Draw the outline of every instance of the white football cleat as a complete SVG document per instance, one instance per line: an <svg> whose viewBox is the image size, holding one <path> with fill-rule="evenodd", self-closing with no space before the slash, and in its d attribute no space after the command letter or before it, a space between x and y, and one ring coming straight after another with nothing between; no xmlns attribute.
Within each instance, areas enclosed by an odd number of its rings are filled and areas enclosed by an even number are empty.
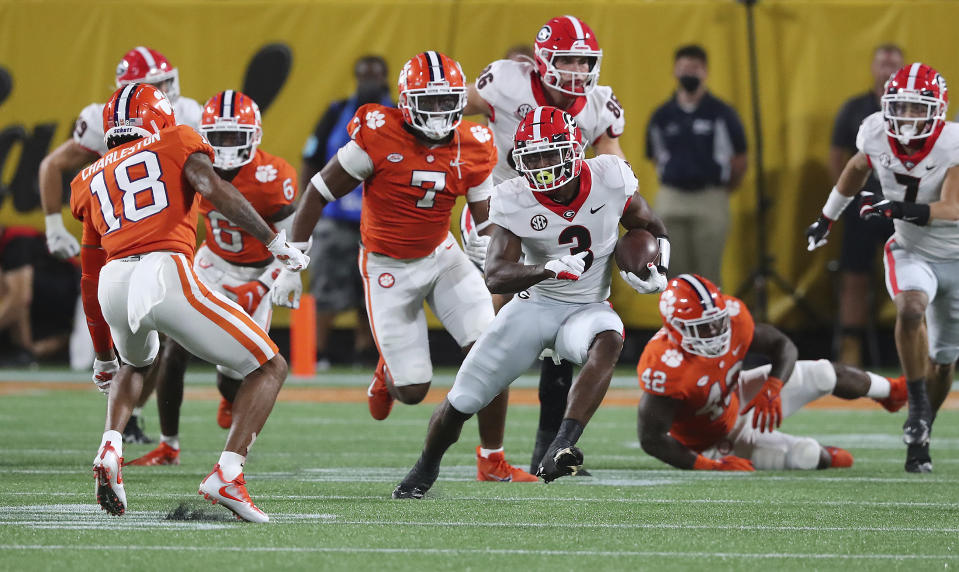
<svg viewBox="0 0 959 572"><path fill-rule="evenodd" d="M123 461L109 440L99 450L93 464L93 471L96 483L95 490L97 502L108 513L115 516L119 516L125 513L127 503L122 479L121 468Z"/></svg>
<svg viewBox="0 0 959 572"><path fill-rule="evenodd" d="M269 522L269 516L255 506L246 489L242 472L233 481L226 481L221 471L220 464L216 464L210 474L201 483L198 493L215 504L219 503L226 508L232 511L238 519L250 522L263 523Z"/></svg>

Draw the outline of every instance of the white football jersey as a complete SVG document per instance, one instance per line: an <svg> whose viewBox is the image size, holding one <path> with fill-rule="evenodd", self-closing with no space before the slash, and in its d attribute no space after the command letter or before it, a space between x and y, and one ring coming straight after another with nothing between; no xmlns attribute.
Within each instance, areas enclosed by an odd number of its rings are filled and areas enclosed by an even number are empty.
<svg viewBox="0 0 959 572"><path fill-rule="evenodd" d="M104 140L103 119L103 110L106 104L100 103L94 103L85 107L81 112L76 122L72 136L74 141L85 148L102 156L108 151ZM177 123L181 125L187 125L198 131L203 109L197 101L180 95L174 104L174 113Z"/></svg>
<svg viewBox="0 0 959 572"><path fill-rule="evenodd" d="M532 63L509 60L498 60L490 64L477 79L476 86L479 93L491 108L490 126L498 152L498 161L493 173L494 184L519 176L518 172L508 166L507 157L512 150L516 130L524 116L537 106L548 105L541 81ZM585 144L590 145L605 133L612 137L618 137L624 132L625 122L623 109L609 86L598 85L583 97L579 97L567 111L573 116L583 133Z"/></svg>
<svg viewBox="0 0 959 572"><path fill-rule="evenodd" d="M591 303L607 300L610 290L612 256L619 234L620 218L638 186L638 181L627 162L613 155L602 155L585 160L580 176L581 190L572 203L564 205L552 201L542 193L530 190L524 177L515 177L496 186L490 202L490 220L521 238L524 264L536 265L587 250L586 269L577 281L550 279L543 280L529 289L530 296L541 296L570 303Z"/></svg>
<svg viewBox="0 0 959 572"><path fill-rule="evenodd" d="M865 119L861 125L857 138L857 148L868 156L872 169L881 185L884 196L891 200L926 204L938 201L941 195L941 187L948 169L959 163L959 124L947 122L929 151L908 158L898 153L885 131L886 125L881 112L876 112ZM896 218L894 222L895 232L894 237L897 243L924 258L934 261L954 260L959 259L959 222L932 219L927 226L919 226Z"/></svg>

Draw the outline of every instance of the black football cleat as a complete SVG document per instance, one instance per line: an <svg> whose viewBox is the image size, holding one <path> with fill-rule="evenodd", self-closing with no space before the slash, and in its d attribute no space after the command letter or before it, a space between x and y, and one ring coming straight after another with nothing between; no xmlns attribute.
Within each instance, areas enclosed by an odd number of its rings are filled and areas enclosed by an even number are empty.
<svg viewBox="0 0 959 572"><path fill-rule="evenodd" d="M570 475L576 475L582 468L584 460L584 456L581 450L574 446L549 451L545 456L536 474L536 475L548 483L560 477Z"/></svg>
<svg viewBox="0 0 959 572"><path fill-rule="evenodd" d="M392 499L423 499L429 488L418 485L410 484L403 482L396 487L392 493Z"/></svg>
<svg viewBox="0 0 959 572"><path fill-rule="evenodd" d="M156 441L144 433L140 423L141 419L139 416L131 416L123 430L122 434L124 443L150 444Z"/></svg>
<svg viewBox="0 0 959 572"><path fill-rule="evenodd" d="M905 464L905 471L912 473L932 473L933 467L929 451L929 445L928 441L923 445L915 445L911 444L907 446L907 456Z"/></svg>
<svg viewBox="0 0 959 572"><path fill-rule="evenodd" d="M431 488L438 476L439 470L439 466L429 470L424 470L421 466L422 461L418 461L403 480L394 490L392 494L392 499L422 499L427 491Z"/></svg>

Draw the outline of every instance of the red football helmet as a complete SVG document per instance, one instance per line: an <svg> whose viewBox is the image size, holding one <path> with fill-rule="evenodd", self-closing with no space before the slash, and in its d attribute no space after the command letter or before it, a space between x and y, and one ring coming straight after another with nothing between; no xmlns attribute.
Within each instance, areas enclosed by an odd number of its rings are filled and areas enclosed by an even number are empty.
<svg viewBox="0 0 959 572"><path fill-rule="evenodd" d="M133 82L142 83L148 83L160 88L171 102L175 102L179 95L178 70L169 63L165 56L150 48L138 46L126 53L119 63L116 69L116 84L118 88Z"/></svg>
<svg viewBox="0 0 959 572"><path fill-rule="evenodd" d="M151 84L130 83L120 88L110 98L103 109L103 120L104 138L108 147L113 147L110 139L121 138L125 140L147 137L176 124L172 105L163 92Z"/></svg>
<svg viewBox="0 0 959 572"><path fill-rule="evenodd" d="M594 33L584 22L572 15L550 19L537 33L534 54L538 72L545 84L561 92L573 95L584 95L594 88L599 78L602 53ZM576 71L557 68L557 58L587 56L590 63L587 71Z"/></svg>
<svg viewBox="0 0 959 572"><path fill-rule="evenodd" d="M913 140L926 138L937 132L940 126L945 123L948 104L948 94L945 79L934 69L928 65L916 62L905 66L892 75L885 85L885 91L881 99L883 116L886 121L886 132L889 136L897 138L903 145Z"/></svg>
<svg viewBox="0 0 959 572"><path fill-rule="evenodd" d="M236 169L252 161L256 149L262 138L262 127L260 110L255 102L248 96L238 91L226 90L213 96L204 106L199 130L207 139L215 151L214 166L226 170Z"/></svg>
<svg viewBox="0 0 959 572"><path fill-rule="evenodd" d="M668 286L661 295L659 305L660 314L668 334L674 341L679 340L681 347L689 353L711 358L722 356L728 352L732 333L730 327L729 314L725 300L717 287L707 279L694 274L682 274L670 281Z"/></svg>
<svg viewBox="0 0 959 572"><path fill-rule="evenodd" d="M582 132L571 115L555 107L543 106L528 112L519 125L515 135L512 156L516 169L526 177L529 189L538 192L549 191L559 187L578 176L581 172L584 154Z"/></svg>
<svg viewBox="0 0 959 572"><path fill-rule="evenodd" d="M399 99L398 106L407 124L421 132L429 138L436 140L445 138L459 125L467 100L466 79L458 62L441 53L434 51L428 51L416 55L404 65L399 77L398 86Z"/></svg>

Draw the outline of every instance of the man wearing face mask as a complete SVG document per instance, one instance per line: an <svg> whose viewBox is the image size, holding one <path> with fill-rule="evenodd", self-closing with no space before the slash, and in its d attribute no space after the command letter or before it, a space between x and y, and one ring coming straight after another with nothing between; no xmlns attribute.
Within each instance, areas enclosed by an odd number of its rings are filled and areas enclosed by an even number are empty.
<svg viewBox="0 0 959 572"><path fill-rule="evenodd" d="M312 293L316 300L317 368L324 371L329 368L328 337L337 313L356 307L360 312L354 336L354 362L376 363L376 354L364 311L362 280L355 262L359 253L362 186L357 186L351 193L325 207L322 217L313 232L312 255L320 256L325 262L312 269L310 280ZM394 107L387 81L388 69L385 59L376 55L367 55L356 60L354 74L357 84L356 92L346 99L333 102L321 118L303 150L303 163L300 170L300 188L306 188L310 180L349 139L347 126L360 106L371 103Z"/></svg>
<svg viewBox="0 0 959 572"><path fill-rule="evenodd" d="M655 207L670 232L672 247L671 269L674 273L695 272L719 285L722 255L729 225L729 194L738 187L747 168L746 141L741 121L733 108L708 92L705 85L708 74L706 51L697 44L679 47L675 54L673 71L679 85L676 94L654 112L647 127L647 157L656 163L660 185Z"/></svg>

